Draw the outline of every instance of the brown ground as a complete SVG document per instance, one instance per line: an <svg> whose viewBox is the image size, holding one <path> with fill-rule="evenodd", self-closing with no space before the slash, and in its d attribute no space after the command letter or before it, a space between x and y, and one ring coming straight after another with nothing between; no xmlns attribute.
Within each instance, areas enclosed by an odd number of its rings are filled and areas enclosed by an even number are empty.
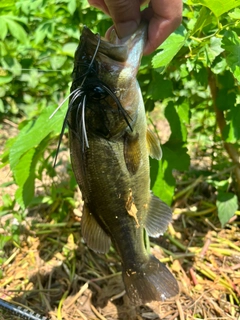
<svg viewBox="0 0 240 320"><path fill-rule="evenodd" d="M133 307L125 294L121 276L121 266L118 258L113 249L106 255L97 255L86 247L80 236L80 214L77 208L70 212L65 222L55 225L53 221L46 220L46 213L50 209L43 205L30 210L26 219L21 223L17 222L11 212L0 218L0 235L7 235L10 229L8 225L18 224L21 235L19 244L15 242L7 244L0 254L0 258L4 258L0 271L0 298L43 315L47 315L52 319L63 319L67 320L80 319L86 320L101 319L113 320L118 319L128 320L155 319L179 320L190 319L240 319L240 230L239 223L236 216L224 230L220 229L216 214L216 209L211 199L204 199L208 209L200 207L199 198L203 199L201 186L205 183L199 182L197 191L195 181L188 181L183 185L179 185L178 190L191 190L193 193L183 192L183 196L175 200L174 213L174 221L166 235L154 240L151 246L151 250L154 255L169 266L179 283L181 294L171 301L150 303L144 306ZM7 167L0 171L1 183L11 180L11 176ZM14 320L18 318L0 308L0 320ZM12 130L16 133L16 128L10 124L5 124L0 134L2 139L3 133ZM16 186L12 185L2 191L13 196ZM77 193L76 195L80 204L81 200Z"/></svg>

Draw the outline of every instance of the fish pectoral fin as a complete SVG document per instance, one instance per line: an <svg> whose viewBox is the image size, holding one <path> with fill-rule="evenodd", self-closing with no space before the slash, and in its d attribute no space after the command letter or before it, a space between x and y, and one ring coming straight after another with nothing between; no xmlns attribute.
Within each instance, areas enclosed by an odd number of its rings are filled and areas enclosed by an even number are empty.
<svg viewBox="0 0 240 320"><path fill-rule="evenodd" d="M146 136L147 140L147 144L150 157L155 159L160 160L162 157L162 150L160 144L160 142L157 136L156 136L148 127Z"/></svg>
<svg viewBox="0 0 240 320"><path fill-rule="evenodd" d="M139 135L138 133L134 135L126 134L124 138L124 157L126 165L127 168L130 173L134 175L137 171L139 167L141 159L141 152L139 140Z"/></svg>
<svg viewBox="0 0 240 320"><path fill-rule="evenodd" d="M109 251L111 243L111 239L101 227L98 223L94 217L90 212L88 207L85 204L83 208L83 213L82 217L81 224L82 235L84 240L89 248L98 253L106 253Z"/></svg>
<svg viewBox="0 0 240 320"><path fill-rule="evenodd" d="M151 195L150 201L149 203L148 212L145 224L145 228L149 236L154 237L158 237L163 234L166 230L169 224L172 220L172 212L171 208L157 197L152 194Z"/></svg>

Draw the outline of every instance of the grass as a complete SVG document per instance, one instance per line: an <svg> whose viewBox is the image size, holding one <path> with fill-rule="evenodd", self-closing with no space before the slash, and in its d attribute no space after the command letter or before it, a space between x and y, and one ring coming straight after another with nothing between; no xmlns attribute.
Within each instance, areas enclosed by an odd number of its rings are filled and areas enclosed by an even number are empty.
<svg viewBox="0 0 240 320"><path fill-rule="evenodd" d="M225 229L216 231L211 229L199 218L198 223L203 223L202 230L198 230L199 224L195 226L195 233L193 228L184 228L181 219L191 219L182 212L170 227L166 236L156 240L151 246L152 253L163 262L167 264L178 280L182 292L176 300L150 303L146 306L136 307L132 306L125 294L121 276L121 268L119 260L113 248L108 255L98 255L89 250L82 241L80 233L80 224L74 220L60 223L44 223L44 220L37 223L28 222L29 228L22 232L20 245L6 246L4 252L7 259L1 266L2 274L0 281L0 298L15 304L19 304L43 315L47 315L52 319L181 319L240 319L240 228L231 224ZM0 320L18 319L4 311L0 311Z"/></svg>

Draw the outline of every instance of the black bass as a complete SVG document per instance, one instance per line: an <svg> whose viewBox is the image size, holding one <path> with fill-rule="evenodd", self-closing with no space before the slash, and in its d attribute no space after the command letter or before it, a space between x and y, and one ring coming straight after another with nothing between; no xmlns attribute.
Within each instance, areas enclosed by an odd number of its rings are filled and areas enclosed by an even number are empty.
<svg viewBox="0 0 240 320"><path fill-rule="evenodd" d="M177 282L166 266L148 253L144 243L144 227L150 236L157 237L165 232L172 217L171 209L164 203L150 192L149 163L149 156L159 159L161 155L161 149L157 138L147 128L144 105L140 89L136 77L142 55L147 33L147 26L144 22L132 36L120 40L113 29L108 41L91 32L88 28L84 28L80 39L80 43L75 54L73 77L67 119L69 127L70 148L72 167L83 196L84 206L81 224L83 237L89 248L99 253L107 253L112 242L119 254L122 262L123 272L123 279L128 296L133 303L140 304L156 300L164 300L178 294L179 290Z"/></svg>

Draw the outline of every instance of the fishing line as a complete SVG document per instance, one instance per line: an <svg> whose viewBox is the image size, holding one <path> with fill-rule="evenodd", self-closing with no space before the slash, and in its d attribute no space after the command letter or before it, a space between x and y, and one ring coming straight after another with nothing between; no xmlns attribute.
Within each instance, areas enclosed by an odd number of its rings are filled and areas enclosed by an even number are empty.
<svg viewBox="0 0 240 320"><path fill-rule="evenodd" d="M72 97L71 101L70 101L68 109L64 119L63 124L61 131L59 140L53 166L55 167L61 143L65 128L67 124L67 121L69 113L72 109L74 101L79 97L81 97L82 93L81 87L82 88L90 71L94 61L100 45L101 39L100 35L98 34L99 37L95 52L94 53L91 60L90 64L88 65L88 69L86 73L83 75L84 77L82 81L81 85L71 92L62 102L51 115L49 118L50 120L62 106L70 97ZM85 120L83 125L84 129L84 137L86 144L87 147L89 147L86 131L85 122ZM84 99L84 110L85 108L85 103L86 99ZM81 101L80 104L78 105L81 105ZM85 115L84 118L82 117L84 119L85 119Z"/></svg>
<svg viewBox="0 0 240 320"><path fill-rule="evenodd" d="M99 88L103 89L103 91L108 93L108 95L110 95L116 103L118 107L119 112L121 112L125 120L131 131L133 131L129 121L128 122L128 117L132 122L132 118L130 116L122 106L121 102L120 101L114 92L102 81L96 77L95 79L88 81L87 85L91 88L89 89L88 87L88 90L94 91L94 89ZM91 97L95 99L93 100L104 100L105 97L102 98L98 97L97 98L93 96ZM84 88L83 86L83 91L85 91Z"/></svg>
<svg viewBox="0 0 240 320"><path fill-rule="evenodd" d="M56 153L54 160L53 166L55 167L57 159L58 154L59 152L62 139L68 120L68 118L70 111L71 111L73 106L73 102L82 94L81 90L78 88L71 93L75 93L75 94L72 99L69 105L66 115L65 115L62 127L60 134L60 135L57 148ZM58 110L55 110L55 114L56 112Z"/></svg>
<svg viewBox="0 0 240 320"><path fill-rule="evenodd" d="M83 99L82 115L82 132L86 145L87 148L89 148L88 140L86 131L85 122L85 108L86 98L86 94ZM84 142L83 145L82 149L84 152Z"/></svg>
<svg viewBox="0 0 240 320"><path fill-rule="evenodd" d="M63 70L61 69L57 70L59 69L53 70L55 69L50 69L46 70L31 68L33 69L21 68L14 68L14 71L31 71L46 72L44 73L49 72L49 73L52 72L62 72ZM13 72L13 68L11 68L1 67L1 70L9 71Z"/></svg>
<svg viewBox="0 0 240 320"><path fill-rule="evenodd" d="M82 87L86 79L88 74L90 71L94 61L100 45L101 39L100 35L98 33L99 39L98 37L98 42L96 48L96 49L93 56L91 61L88 67L88 71L87 71L85 76L80 86L81 87Z"/></svg>
<svg viewBox="0 0 240 320"><path fill-rule="evenodd" d="M93 63L100 45L101 39L100 35L98 33L99 37L96 49L93 56L91 61L89 65L88 64L88 69L80 86L67 96L63 101L51 115L49 118L50 120L62 106L70 97L82 87L85 81Z"/></svg>
<svg viewBox="0 0 240 320"><path fill-rule="evenodd" d="M81 89L78 88L76 89L67 96L62 102L54 111L50 116L49 119L51 119L61 107L71 96L79 90Z"/></svg>
<svg viewBox="0 0 240 320"><path fill-rule="evenodd" d="M81 63L75 62L76 64L73 72L73 76L76 72L77 66L82 66L87 68L86 72L81 75L73 80L72 89L77 81L81 81L80 85L69 94L56 109L49 118L50 120L68 99L70 99L68 109L64 118L63 124L60 135L55 158L54 161L54 166L56 165L57 157L59 152L62 138L67 124L71 131L76 135L78 140L79 140L78 134L81 132L82 141L79 142L82 144L82 150L84 153L84 147L89 148L89 144L88 140L85 120L86 108L86 101L89 94L89 99L101 100L96 89L100 88L106 92L114 101L117 105L118 110L122 115L127 124L131 131L133 131L129 120L133 121L130 116L122 106L120 101L114 92L104 83L97 77L97 71L92 68L101 42L101 38L98 33L98 41L93 55L89 64L85 63L87 62ZM74 103L79 97L81 101L77 104L76 125L76 131L69 125L68 120L69 114L74 108ZM94 74L88 79L89 75L92 71ZM94 93L91 97L90 92ZM81 110L81 117L79 114ZM96 94L96 97L93 95Z"/></svg>
<svg viewBox="0 0 240 320"><path fill-rule="evenodd" d="M132 132L133 130L127 118L128 116L131 121L132 121L132 120L130 116L122 106L121 103L118 98L111 89L107 87L104 83L101 83L102 86L107 92L114 100L117 104L118 108L118 110L122 112L124 119Z"/></svg>

